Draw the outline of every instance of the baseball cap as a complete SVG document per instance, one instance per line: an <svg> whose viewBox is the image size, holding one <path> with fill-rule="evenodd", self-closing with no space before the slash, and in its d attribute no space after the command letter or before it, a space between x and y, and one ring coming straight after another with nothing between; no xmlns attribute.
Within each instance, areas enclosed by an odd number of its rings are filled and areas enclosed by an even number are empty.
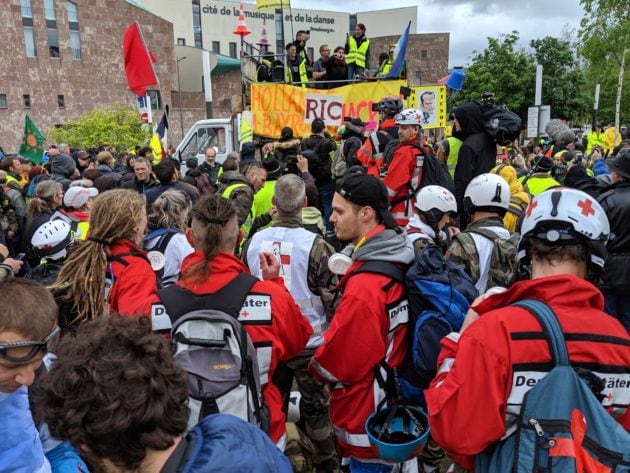
<svg viewBox="0 0 630 473"><path fill-rule="evenodd" d="M97 188L91 187L88 188L76 186L78 187L70 187L66 192L64 196L63 202L65 207L71 207L77 209L81 208L87 202L90 197L96 197L99 192Z"/></svg>
<svg viewBox="0 0 630 473"><path fill-rule="evenodd" d="M391 229L395 229L398 225L389 210L389 203L387 190L385 186L379 179L374 176L358 172L354 173L346 174L339 188L338 193L348 201L361 206L368 206L375 210L381 218L386 228Z"/></svg>

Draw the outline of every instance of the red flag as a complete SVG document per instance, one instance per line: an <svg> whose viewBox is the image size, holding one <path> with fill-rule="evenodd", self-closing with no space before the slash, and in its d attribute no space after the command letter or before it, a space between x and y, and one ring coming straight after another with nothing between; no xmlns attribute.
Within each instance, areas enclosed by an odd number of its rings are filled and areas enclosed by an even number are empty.
<svg viewBox="0 0 630 473"><path fill-rule="evenodd" d="M125 70L129 86L139 97L146 93L146 86L157 85L158 81L152 63L156 60L146 47L137 22L125 30L123 38L123 50Z"/></svg>

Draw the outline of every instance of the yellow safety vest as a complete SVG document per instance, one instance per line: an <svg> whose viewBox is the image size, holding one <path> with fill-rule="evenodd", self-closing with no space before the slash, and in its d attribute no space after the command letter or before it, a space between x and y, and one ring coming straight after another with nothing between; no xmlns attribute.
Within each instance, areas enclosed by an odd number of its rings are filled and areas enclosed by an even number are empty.
<svg viewBox="0 0 630 473"><path fill-rule="evenodd" d="M80 234L79 239L82 240L86 240L87 236L88 236L89 226L89 221L84 221L86 222L79 222L78 225L78 230L80 230Z"/></svg>
<svg viewBox="0 0 630 473"><path fill-rule="evenodd" d="M448 137L447 140L449 144L449 153L447 157L447 164L448 170L452 177L454 177L455 169L458 161L459 151L463 143L460 139L453 137Z"/></svg>
<svg viewBox="0 0 630 473"><path fill-rule="evenodd" d="M605 147L605 134L602 132L598 134L594 131L590 131L587 136L587 145L586 154L590 155L594 146L599 146L603 148Z"/></svg>
<svg viewBox="0 0 630 473"><path fill-rule="evenodd" d="M298 69L300 77L300 80L302 87L305 87L308 80L306 62L305 58L300 58L302 59L299 65ZM288 63L285 67L286 83L291 84L294 82L291 67Z"/></svg>
<svg viewBox="0 0 630 473"><path fill-rule="evenodd" d="M250 232L253 225L254 216L256 211L255 200L254 200L251 207L246 220L241 226L241 228L245 235L244 241L248 237ZM243 187L247 187L247 185L243 183L235 183L226 187L222 193L222 197L226 199L230 199L232 193L235 189Z"/></svg>
<svg viewBox="0 0 630 473"><path fill-rule="evenodd" d="M262 215L268 212L271 208L273 204L272 201L275 189L276 180L271 180L265 182L264 186L254 195L254 199L255 209L254 218ZM261 229L271 226L271 222L263 227L258 227Z"/></svg>
<svg viewBox="0 0 630 473"><path fill-rule="evenodd" d="M355 36L350 36L348 40L349 48L348 54L346 56L346 64L350 65L354 63L357 67L366 68L366 59L367 53L369 46L369 39L365 39L360 46L357 46L357 42Z"/></svg>
<svg viewBox="0 0 630 473"><path fill-rule="evenodd" d="M21 187L19 180L7 173L6 178L6 183L7 185L11 183L11 182L15 182L16 183Z"/></svg>
<svg viewBox="0 0 630 473"><path fill-rule="evenodd" d="M393 64L391 59L388 59L381 67L379 71L379 74L383 76L386 76L389 72L391 69Z"/></svg>
<svg viewBox="0 0 630 473"><path fill-rule="evenodd" d="M531 176L524 185L526 191L533 196L536 196L549 189L560 185L555 179L550 176ZM519 180L524 180L524 175L523 177Z"/></svg>

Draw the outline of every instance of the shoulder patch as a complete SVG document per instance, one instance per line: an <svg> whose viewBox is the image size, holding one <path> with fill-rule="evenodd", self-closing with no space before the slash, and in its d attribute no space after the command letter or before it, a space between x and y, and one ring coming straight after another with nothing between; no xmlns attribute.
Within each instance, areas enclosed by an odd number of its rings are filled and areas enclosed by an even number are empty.
<svg viewBox="0 0 630 473"><path fill-rule="evenodd" d="M260 294L249 294L245 300L239 314L238 320L244 324L270 324L272 319L271 312L271 296Z"/></svg>

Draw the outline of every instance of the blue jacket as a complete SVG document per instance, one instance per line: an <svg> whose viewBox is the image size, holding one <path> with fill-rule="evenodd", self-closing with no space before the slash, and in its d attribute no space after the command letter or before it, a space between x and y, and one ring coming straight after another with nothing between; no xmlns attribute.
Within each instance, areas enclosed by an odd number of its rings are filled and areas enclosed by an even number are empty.
<svg viewBox="0 0 630 473"><path fill-rule="evenodd" d="M44 455L43 449L38 432L34 424L29 405L27 388L24 386L10 394L0 393L0 471L10 471L14 473L30 473L51 472L50 466Z"/></svg>
<svg viewBox="0 0 630 473"><path fill-rule="evenodd" d="M186 473L201 473L238 472L261 473L292 473L292 468L288 460L272 442L264 432L252 424L228 414L214 414L203 419L186 437L178 446L162 470L163 473L177 472Z"/></svg>
<svg viewBox="0 0 630 473"><path fill-rule="evenodd" d="M595 160L593 163L592 169L593 171L595 176L603 175L606 174L610 174L610 172L608 168L605 163L605 160L601 159L602 160Z"/></svg>

